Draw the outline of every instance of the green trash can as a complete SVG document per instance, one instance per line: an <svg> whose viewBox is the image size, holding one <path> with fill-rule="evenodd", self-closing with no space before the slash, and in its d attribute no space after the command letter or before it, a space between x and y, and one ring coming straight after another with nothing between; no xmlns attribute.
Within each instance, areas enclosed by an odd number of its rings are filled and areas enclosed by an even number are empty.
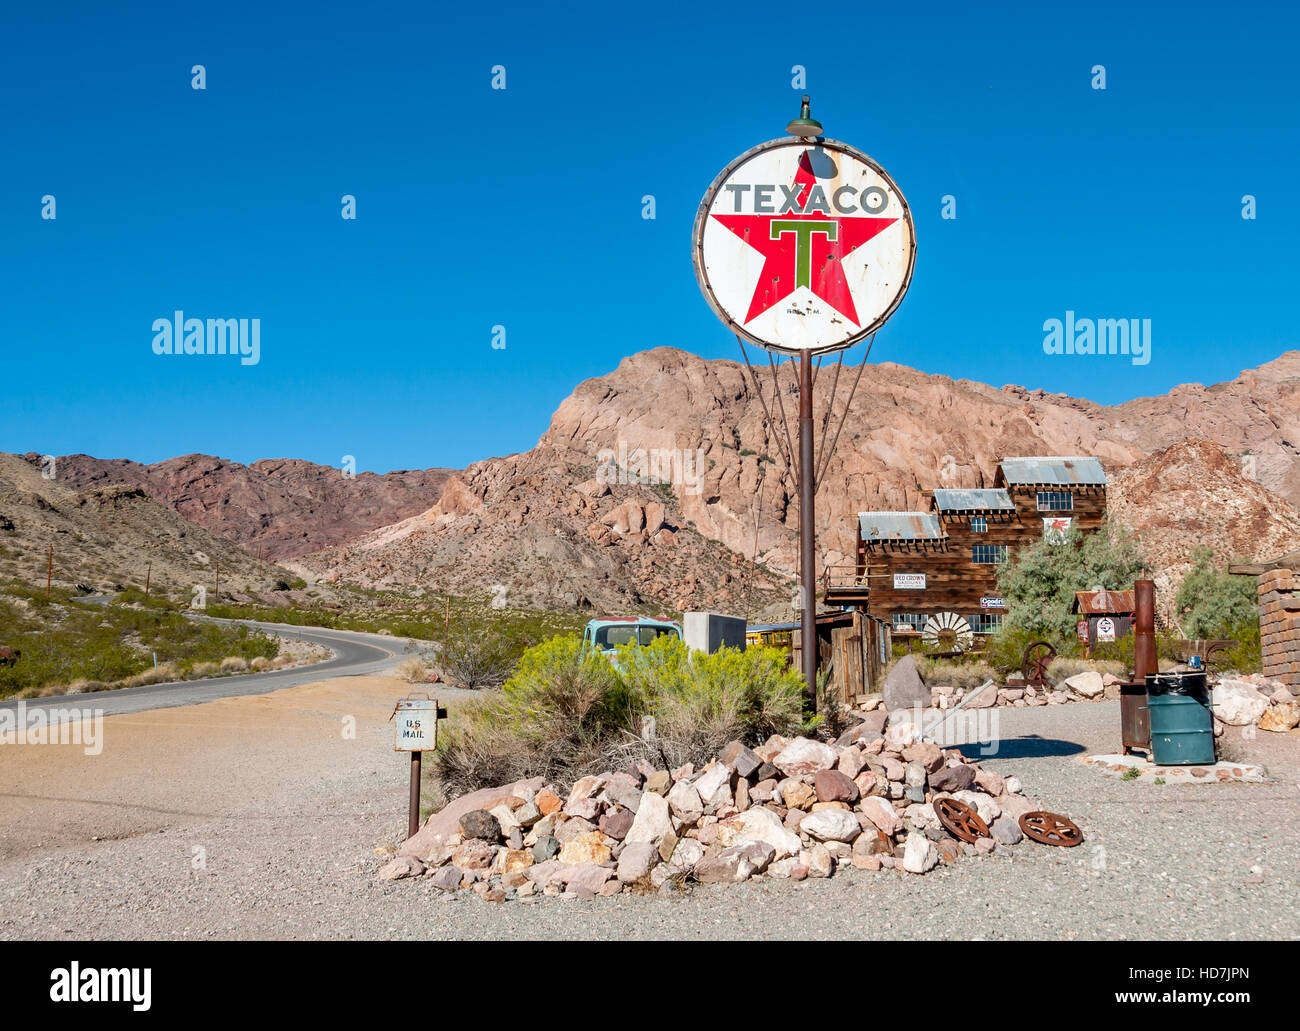
<svg viewBox="0 0 1300 1031"><path fill-rule="evenodd" d="M1204 673L1187 675L1187 681L1167 675L1151 675L1147 676L1152 757L1156 765L1213 765L1215 761L1213 719L1205 689Z"/></svg>

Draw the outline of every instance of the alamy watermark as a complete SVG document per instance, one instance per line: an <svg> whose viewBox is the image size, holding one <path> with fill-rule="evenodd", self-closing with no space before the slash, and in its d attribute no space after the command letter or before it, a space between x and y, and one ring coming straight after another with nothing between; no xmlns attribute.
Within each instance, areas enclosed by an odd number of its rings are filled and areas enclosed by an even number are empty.
<svg viewBox="0 0 1300 1031"><path fill-rule="evenodd" d="M153 333L152 350L157 355L238 355L242 366L258 365L260 359L260 318L201 319L197 318L186 318L183 311L176 310L172 319L158 318L152 324Z"/></svg>
<svg viewBox="0 0 1300 1031"><path fill-rule="evenodd" d="M1146 366L1151 360L1152 338L1151 318L1105 319L1077 318L1072 310L1066 310L1065 320L1050 318L1041 325L1044 332L1043 351L1050 355L1129 355L1134 366Z"/></svg>
<svg viewBox="0 0 1300 1031"><path fill-rule="evenodd" d="M616 449L602 449L597 454L596 481L603 485L620 485L667 483L679 488L684 495L700 495L703 490L703 470L705 459L703 449L636 448L629 450L627 441L619 441Z"/></svg>
<svg viewBox="0 0 1300 1031"><path fill-rule="evenodd" d="M85 708L56 708L41 706L28 708L25 701L19 700L15 708L0 708L0 747L10 744L23 745L77 745L83 748L84 754L93 756L101 754L103 746L103 732L104 710Z"/></svg>

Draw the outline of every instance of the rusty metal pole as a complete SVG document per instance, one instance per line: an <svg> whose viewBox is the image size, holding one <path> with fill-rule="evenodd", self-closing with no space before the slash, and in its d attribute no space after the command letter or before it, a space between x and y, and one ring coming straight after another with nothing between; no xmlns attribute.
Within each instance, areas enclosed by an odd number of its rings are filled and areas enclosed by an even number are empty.
<svg viewBox="0 0 1300 1031"><path fill-rule="evenodd" d="M800 583L802 604L801 645L806 702L815 713L817 705L816 688L818 660L818 648L815 618L816 614L815 523L814 500L815 495L813 446L812 359L806 352L800 360L799 439L800 537Z"/></svg>
<svg viewBox="0 0 1300 1031"><path fill-rule="evenodd" d="M1134 584L1135 592L1134 637L1134 681L1145 682L1145 675L1158 673L1158 667L1154 631L1155 612L1154 591L1154 582L1150 580L1136 580Z"/></svg>
<svg viewBox="0 0 1300 1031"><path fill-rule="evenodd" d="M420 793L421 761L422 753L418 751L411 751L410 777L410 791L408 825L408 838L414 836L419 828Z"/></svg>

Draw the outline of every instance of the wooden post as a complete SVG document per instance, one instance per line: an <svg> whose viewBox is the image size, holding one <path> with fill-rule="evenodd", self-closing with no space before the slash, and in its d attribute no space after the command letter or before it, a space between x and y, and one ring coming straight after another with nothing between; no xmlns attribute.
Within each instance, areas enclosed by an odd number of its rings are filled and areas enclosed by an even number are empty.
<svg viewBox="0 0 1300 1031"><path fill-rule="evenodd" d="M147 564L146 583L145 591L146 601L149 597L151 580L151 559Z"/></svg>
<svg viewBox="0 0 1300 1031"><path fill-rule="evenodd" d="M50 600L51 588L52 569L53 547L52 543L50 543L47 559L47 583L46 600Z"/></svg>
<svg viewBox="0 0 1300 1031"><path fill-rule="evenodd" d="M214 598L214 602L219 603L219 560L217 560L215 564L215 575Z"/></svg>

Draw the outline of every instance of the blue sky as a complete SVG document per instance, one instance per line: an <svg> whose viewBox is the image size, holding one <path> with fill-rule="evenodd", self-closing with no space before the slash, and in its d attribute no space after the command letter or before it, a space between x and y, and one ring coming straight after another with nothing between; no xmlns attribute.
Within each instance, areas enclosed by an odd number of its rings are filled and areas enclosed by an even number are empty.
<svg viewBox="0 0 1300 1031"><path fill-rule="evenodd" d="M782 133L801 96L790 80L798 64L828 135L866 150L890 172L914 208L919 252L911 292L876 341L872 357L998 385L1014 383L1115 403L1191 381L1215 383L1297 346L1293 280L1300 219L1293 164L1300 151L1295 14L1268 4L1089 4L1064 14L1040 4L786 5L428 5L244 4L108 7L46 3L1 14L0 338L8 386L0 403L0 450L157 460L195 450L231 458L296 457L336 465L349 453L363 470L455 465L531 447L571 388L636 351L669 344L709 357L738 358L738 348L702 300L689 262L692 218L708 183L735 154ZM261 362L154 355L152 323L179 308L191 316L261 318ZM1152 362L1044 355L1042 323L1070 309L1080 316L1152 319ZM342 195L357 197L357 220L340 218ZM206 90L191 89L192 65L206 66ZM44 195L56 196L56 220L40 218ZM943 196L956 197L957 219L940 218ZM491 89L493 65L506 67L506 90ZM656 219L642 219L642 195L655 195ZM1256 197L1257 218L1241 218L1244 194ZM1106 90L1091 88L1096 64L1106 67ZM495 325L506 327L505 349L491 347Z"/></svg>

